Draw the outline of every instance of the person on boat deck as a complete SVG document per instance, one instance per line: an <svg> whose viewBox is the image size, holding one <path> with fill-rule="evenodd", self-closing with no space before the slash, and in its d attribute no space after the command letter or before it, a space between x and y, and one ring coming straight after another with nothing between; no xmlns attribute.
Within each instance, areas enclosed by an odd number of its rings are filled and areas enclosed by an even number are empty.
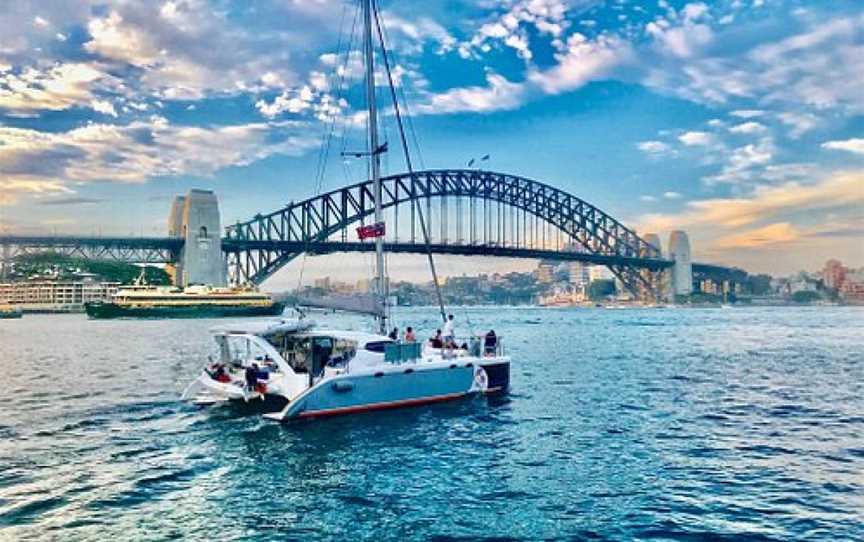
<svg viewBox="0 0 864 542"><path fill-rule="evenodd" d="M389 334L388 337L393 340L397 340L398 338L398 328L394 327Z"/></svg>
<svg viewBox="0 0 864 542"><path fill-rule="evenodd" d="M437 349L443 348L443 344L442 333L441 329L437 329L435 336L430 339L430 346L433 348L439 348Z"/></svg>
<svg viewBox="0 0 864 542"><path fill-rule="evenodd" d="M416 342L416 335L411 326L407 326L404 336L404 342L407 343L412 343Z"/></svg>
<svg viewBox="0 0 864 542"><path fill-rule="evenodd" d="M254 390L258 382L258 373L259 369L257 363L253 363L253 364L245 369L245 380L247 389Z"/></svg>
<svg viewBox="0 0 864 542"><path fill-rule="evenodd" d="M496 349L497 343L497 337L494 330L490 330L485 336L484 341L484 350L485 354L490 355L494 354Z"/></svg>
<svg viewBox="0 0 864 542"><path fill-rule="evenodd" d="M230 382L230 376L226 373L224 364L218 363L220 364L216 364L215 369L212 376L214 380L223 383Z"/></svg>
<svg viewBox="0 0 864 542"><path fill-rule="evenodd" d="M444 326L443 336L445 343L450 342L455 343L454 317L453 314L449 314Z"/></svg>

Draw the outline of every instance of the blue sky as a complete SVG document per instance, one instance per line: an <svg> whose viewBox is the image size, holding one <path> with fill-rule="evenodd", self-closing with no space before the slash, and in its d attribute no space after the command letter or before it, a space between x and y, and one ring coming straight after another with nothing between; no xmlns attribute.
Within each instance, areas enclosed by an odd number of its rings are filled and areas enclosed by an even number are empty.
<svg viewBox="0 0 864 542"><path fill-rule="evenodd" d="M461 167L471 158L490 153L489 168L535 178L573 192L641 231L689 231L697 258L780 274L820 267L829 256L864 266L864 5L853 1L816 2L765 0L706 2L656 2L553 0L402 2L380 1L400 85L408 99L425 167ZM337 148L362 146L362 79L357 55L342 56L356 15L356 3L331 0L113 2L13 0L0 16L0 229L10 232L163 235L170 198L194 186L218 191L226 224L313 194L321 139L333 122ZM360 164L344 164L335 152L324 173L323 188L333 188L364 176ZM405 169L397 153L384 163L390 173ZM392 118L384 118L385 132L394 139ZM459 273L465 263L444 264ZM421 263L405 260L406 270Z"/></svg>

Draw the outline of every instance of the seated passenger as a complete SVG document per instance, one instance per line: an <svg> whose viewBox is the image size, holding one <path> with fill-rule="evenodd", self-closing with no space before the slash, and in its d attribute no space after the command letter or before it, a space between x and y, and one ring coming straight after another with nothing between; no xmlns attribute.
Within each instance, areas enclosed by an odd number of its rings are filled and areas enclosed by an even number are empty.
<svg viewBox="0 0 864 542"><path fill-rule="evenodd" d="M433 348L441 349L444 345L442 336L442 332L439 328L436 332L435 336L430 339L430 346Z"/></svg>

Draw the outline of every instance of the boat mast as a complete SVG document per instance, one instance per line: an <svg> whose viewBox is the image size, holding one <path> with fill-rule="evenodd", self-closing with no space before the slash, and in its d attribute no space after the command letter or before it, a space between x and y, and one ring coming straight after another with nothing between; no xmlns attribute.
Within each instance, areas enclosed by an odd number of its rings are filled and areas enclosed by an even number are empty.
<svg viewBox="0 0 864 542"><path fill-rule="evenodd" d="M368 114L368 120L369 154L371 162L371 173L373 182L374 210L374 216L376 224L383 223L383 214L381 205L382 195L382 190L380 174L380 150L378 142L378 134L374 71L374 58L372 24L372 0L362 0L364 27L364 53L366 69L366 86ZM379 330L382 335L387 333L387 298L383 248L384 236L376 236L375 241L376 263L376 274L375 281L378 295L384 307L384 313L379 319Z"/></svg>

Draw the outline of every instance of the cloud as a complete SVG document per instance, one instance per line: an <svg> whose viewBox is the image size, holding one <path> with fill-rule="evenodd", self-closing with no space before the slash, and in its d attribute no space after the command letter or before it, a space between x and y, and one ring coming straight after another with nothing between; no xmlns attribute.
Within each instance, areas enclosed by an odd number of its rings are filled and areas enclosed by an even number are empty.
<svg viewBox="0 0 864 542"><path fill-rule="evenodd" d="M767 129L765 126L757 122L750 121L733 126L729 128L730 132L738 134L754 134L763 132Z"/></svg>
<svg viewBox="0 0 864 542"><path fill-rule="evenodd" d="M864 204L864 170L831 174L814 183L808 184L790 182L775 186L762 186L755 189L747 196L689 201L683 213L668 215L646 215L640 219L640 231L666 231L698 226L710 226L716 228L737 228L768 220L785 213L796 212L810 212L843 207L852 209Z"/></svg>
<svg viewBox="0 0 864 542"><path fill-rule="evenodd" d="M666 191L668 192L664 192L663 197L667 199L679 199L683 196L679 193L674 191Z"/></svg>
<svg viewBox="0 0 864 542"><path fill-rule="evenodd" d="M781 222L721 237L714 242L714 247L721 250L735 250L757 248L773 245L788 243L797 240L801 237L801 233L791 224L787 222Z"/></svg>
<svg viewBox="0 0 864 542"><path fill-rule="evenodd" d="M72 187L80 183L99 182L141 183L155 177L175 175L211 175L225 167L247 165L275 154L299 156L318 144L317 138L310 135L309 124L298 122L258 123L210 127L172 125L163 118L155 116L146 121L137 121L126 125L90 124L64 132L49 133L20 128L0 127L0 189L13 195L13 200L25 194L73 193Z"/></svg>
<svg viewBox="0 0 864 542"><path fill-rule="evenodd" d="M708 177L709 183L738 183L756 179L761 167L767 166L773 158L776 151L773 142L770 138L764 138L757 143L744 145L733 150L728 157L728 161L719 174Z"/></svg>
<svg viewBox="0 0 864 542"><path fill-rule="evenodd" d="M699 21L706 18L709 8L703 3L692 3L686 5L677 15L667 18L660 18L646 25L645 32L654 39L655 45L662 53L681 58L688 58L693 56L701 49L713 41L714 35L710 27ZM675 20L680 20L680 24L674 24Z"/></svg>
<svg viewBox="0 0 864 542"><path fill-rule="evenodd" d="M669 145L660 141L652 140L650 141L645 141L637 143L637 147L640 151L651 154L661 154L669 151L670 149Z"/></svg>
<svg viewBox="0 0 864 542"><path fill-rule="evenodd" d="M602 36L594 40L590 40L580 33L574 33L567 39L565 51L555 54L557 65L545 71L534 70L528 73L528 80L540 87L546 94L558 94L578 88L593 80L598 80L608 75L614 67L629 56L629 46L620 39Z"/></svg>
<svg viewBox="0 0 864 542"><path fill-rule="evenodd" d="M860 29L864 23L864 15L849 15L824 21L806 20L807 27L804 31L747 49L733 48L714 48L710 52L696 51L685 44L677 45L666 43L668 47L682 62L661 62L648 68L643 81L648 86L693 101L714 104L726 103L733 99L749 99L761 104L795 104L820 109L837 108L856 113L864 112L864 93L860 92L860 73L864 72L864 44L860 36ZM725 29L728 34L717 38L717 42L737 39L734 27ZM667 33L669 29L661 27L653 32ZM680 39L693 39L688 36Z"/></svg>
<svg viewBox="0 0 864 542"><path fill-rule="evenodd" d="M397 50L402 54L413 54L422 52L422 46L428 42L437 44L436 54L443 54L452 50L457 44L457 40L439 23L427 17L420 17L415 20L408 20L390 11L384 11L382 15L384 26L395 42L387 44L391 48Z"/></svg>
<svg viewBox="0 0 864 542"><path fill-rule="evenodd" d="M852 139L830 141L826 142L821 145L822 148L847 151L852 153L864 155L864 138L850 138Z"/></svg>
<svg viewBox="0 0 864 542"><path fill-rule="evenodd" d="M464 112L477 112L482 113L500 110L514 109L521 105L525 92L525 85L512 82L500 75L490 71L486 75L487 86L476 86L451 89L442 93L429 95L426 102L418 105L413 109L422 114L444 114Z"/></svg>
<svg viewBox="0 0 864 542"><path fill-rule="evenodd" d="M789 138L796 139L805 133L817 127L819 120L816 116L810 113L782 112L777 115L778 119L784 124L790 126Z"/></svg>
<svg viewBox="0 0 864 542"><path fill-rule="evenodd" d="M91 100L90 105L93 110L100 113L104 114L109 115L116 118L118 116L113 104L111 102L104 100Z"/></svg>
<svg viewBox="0 0 864 542"><path fill-rule="evenodd" d="M783 273L794 269L815 268L831 257L864 261L864 246L859 232L864 230L864 217L861 212L864 201L864 170L823 174L816 182L788 182L781 185L757 187L743 196L688 201L682 211L669 214L647 213L636 222L638 231L669 231L681 228L689 233L695 259L740 266L752 272Z"/></svg>
<svg viewBox="0 0 864 542"><path fill-rule="evenodd" d="M767 112L760 110L735 110L728 113L732 116L735 116L741 118L749 119L750 118L756 118L764 116Z"/></svg>
<svg viewBox="0 0 864 542"><path fill-rule="evenodd" d="M25 179L19 178L17 179L0 176L0 206L6 206L18 203L22 195L35 195L40 196L48 194L54 194L71 193L72 190L63 185L60 181L53 180Z"/></svg>
<svg viewBox="0 0 864 542"><path fill-rule="evenodd" d="M678 137L679 141L688 146L706 146L712 143L713 139L710 133L698 131L689 131Z"/></svg>
<svg viewBox="0 0 864 542"><path fill-rule="evenodd" d="M310 66L316 57L306 53L291 53L287 51L306 51L324 41L333 38L330 26L338 23L338 17L326 19L316 12L337 7L317 1L311 6L298 2L271 5L257 4L249 9L258 13L255 30L241 24L244 18L234 17L202 0L187 0L161 3L150 2L113 4L110 11L90 19L87 24L90 39L84 43L84 49L117 69L126 71L134 84L129 92L137 91L161 99L194 100L213 95L232 95L257 92L277 83L285 87L298 84L297 70ZM275 21L291 20L290 30L278 30ZM260 82L265 75L269 84Z"/></svg>
<svg viewBox="0 0 864 542"><path fill-rule="evenodd" d="M42 70L34 68L27 68L18 73L7 71L0 74L0 109L6 109L13 112L31 112L45 110L59 111L76 106L89 106L95 99L94 90L101 87L115 87L119 82L92 63L56 63Z"/></svg>
<svg viewBox="0 0 864 542"><path fill-rule="evenodd" d="M493 20L480 26L476 33L470 40L459 45L458 52L464 58L478 57L483 53L489 52L494 44L501 44L512 49L518 57L528 62L532 60L533 56L529 37L532 33L541 36L549 36L553 38L552 45L556 48L563 48L563 44L559 38L570 25L566 17L568 9L567 3L561 0L516 0L507 11Z"/></svg>
<svg viewBox="0 0 864 542"><path fill-rule="evenodd" d="M43 200L37 202L41 205L50 206L69 206L93 204L102 202L106 200L97 198L93 198L74 196L62 197Z"/></svg>

